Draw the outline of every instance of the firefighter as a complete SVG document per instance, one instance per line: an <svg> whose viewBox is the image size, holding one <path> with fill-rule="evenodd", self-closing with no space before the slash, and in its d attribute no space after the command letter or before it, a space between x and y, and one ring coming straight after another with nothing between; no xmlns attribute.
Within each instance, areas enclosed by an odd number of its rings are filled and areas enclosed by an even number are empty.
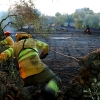
<svg viewBox="0 0 100 100"><path fill-rule="evenodd" d="M91 34L89 26L87 24L87 27L85 31L83 32L90 34Z"/></svg>
<svg viewBox="0 0 100 100"><path fill-rule="evenodd" d="M12 57L16 57L18 61L20 74L24 84L24 87L29 86L42 82L47 82L47 83L42 92L44 94L45 92L45 99L48 100L46 99L56 100L56 99L60 84L61 84L61 79L54 73L53 72L48 66L43 63L41 59L43 59L48 55L49 49L49 45L43 42L32 38L32 36L25 32L17 32L16 35L16 42L13 47L11 47L4 51L0 54L0 59L3 63L7 58ZM41 49L41 53L40 51ZM49 99L48 97L49 95Z"/></svg>
<svg viewBox="0 0 100 100"><path fill-rule="evenodd" d="M1 52L4 50L14 45L14 41L11 36L11 32L9 30L4 32L4 37L5 39L1 41L0 40L0 45L2 49L1 48L2 51L0 51ZM9 59L8 58L4 64L3 62L3 65L6 69L7 66L11 66L9 65L11 64L13 60L10 58ZM5 71L10 72L8 70Z"/></svg>
<svg viewBox="0 0 100 100"><path fill-rule="evenodd" d="M9 47L14 45L14 41L11 37L11 32L9 31L5 31L7 32L4 32L5 39L1 41L0 42L1 45L5 45L5 46Z"/></svg>

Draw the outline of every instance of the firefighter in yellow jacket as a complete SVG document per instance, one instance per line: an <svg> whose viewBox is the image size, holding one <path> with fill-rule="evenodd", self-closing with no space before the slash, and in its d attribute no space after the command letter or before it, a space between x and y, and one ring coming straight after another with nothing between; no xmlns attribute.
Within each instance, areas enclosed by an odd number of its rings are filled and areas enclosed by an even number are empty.
<svg viewBox="0 0 100 100"><path fill-rule="evenodd" d="M5 39L1 41L0 40L0 44L4 45L8 47L15 45L14 44L14 42L12 38L11 39L11 35L10 31L5 31L7 32L4 32Z"/></svg>
<svg viewBox="0 0 100 100"><path fill-rule="evenodd" d="M49 49L49 45L41 41L31 38L31 35L28 34L24 32L17 32L16 37L16 42L13 47L9 48L1 53L0 56L0 61L5 61L7 58L12 57L16 57L18 61L19 65L19 68L20 74L24 82L24 86L28 86L38 83L43 82L47 82L47 84L44 89L43 92L48 97L49 94L49 98L45 98L47 99L50 100L48 99L56 100L57 92L58 92L61 81L59 77L50 70L47 65L46 65L40 60L46 57L48 53ZM41 53L40 51L41 49Z"/></svg>

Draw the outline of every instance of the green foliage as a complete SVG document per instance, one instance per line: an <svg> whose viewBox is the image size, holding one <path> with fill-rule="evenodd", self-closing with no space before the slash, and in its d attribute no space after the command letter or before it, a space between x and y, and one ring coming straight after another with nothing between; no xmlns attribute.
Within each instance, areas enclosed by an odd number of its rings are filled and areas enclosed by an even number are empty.
<svg viewBox="0 0 100 100"><path fill-rule="evenodd" d="M100 24L100 20L98 14L96 14L91 10L89 8L85 8L83 9L77 9L75 13L74 12L73 16L75 23L75 27L78 28L82 28L80 29L86 28L86 25L90 25L88 26L92 28L97 28L98 29L100 27L99 22Z"/></svg>
<svg viewBox="0 0 100 100"><path fill-rule="evenodd" d="M96 14L93 15L87 14L85 18L85 22L87 26L88 25L93 28L99 28L100 27L99 23L100 21L98 15Z"/></svg>
<svg viewBox="0 0 100 100"><path fill-rule="evenodd" d="M23 1L25 0L20 0L20 2L19 3L15 3L14 6L14 8L10 10L9 9L9 13L14 14L12 15L17 15L15 16L17 17L13 18L13 22L16 23L15 29L17 25L17 29L18 27L19 29L23 27L24 26L29 26L34 25L34 28L38 29L36 28L38 28L40 24L37 23L40 23L39 15L40 16L38 11L39 10L35 9L34 2L33 4L32 0L30 0L27 2Z"/></svg>
<svg viewBox="0 0 100 100"><path fill-rule="evenodd" d="M60 15L55 17L55 23L54 21L55 25L59 26L57 25L64 25L64 23L69 22L74 22L73 17L72 15L64 14L65 15Z"/></svg>
<svg viewBox="0 0 100 100"><path fill-rule="evenodd" d="M100 100L100 83L95 77L92 81L92 83L89 88L84 89L83 92L84 97L88 97L92 99L93 100Z"/></svg>
<svg viewBox="0 0 100 100"><path fill-rule="evenodd" d="M58 12L54 15L57 17L61 16L62 14Z"/></svg>
<svg viewBox="0 0 100 100"><path fill-rule="evenodd" d="M55 15L54 19L52 20L52 24L53 23L58 26L59 25L64 25L64 23L69 22L74 23L74 26L78 29L82 29L86 28L87 24L90 28L94 28L98 29L100 26L100 14L99 13L95 13L91 10L88 8L84 8L80 9L76 9L75 13L71 14L72 15L64 14L62 15L61 13L57 12ZM46 19L43 19L43 23L45 23L43 25L47 26L48 24L49 22L50 24L50 19L53 19L49 17L51 16L42 16Z"/></svg>

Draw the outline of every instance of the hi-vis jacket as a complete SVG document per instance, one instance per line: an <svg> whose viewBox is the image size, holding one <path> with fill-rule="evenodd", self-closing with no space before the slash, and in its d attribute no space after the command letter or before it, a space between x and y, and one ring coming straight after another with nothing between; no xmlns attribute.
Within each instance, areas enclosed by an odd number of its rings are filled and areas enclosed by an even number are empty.
<svg viewBox="0 0 100 100"><path fill-rule="evenodd" d="M14 45L14 42L12 38L10 37L12 36L7 36L6 39L2 40L1 43L8 46L9 47Z"/></svg>
<svg viewBox="0 0 100 100"><path fill-rule="evenodd" d="M20 74L22 78L25 78L31 75L37 74L41 72L41 70L42 72L45 66L46 66L41 60L39 57L39 48L44 54L48 53L49 48L48 44L47 44L43 42L32 38L27 38L29 39L24 39L19 41L15 43L13 47L11 47L6 50L2 52L0 56L1 56L0 59L1 60L5 60L9 57L16 57L18 59L19 67Z"/></svg>

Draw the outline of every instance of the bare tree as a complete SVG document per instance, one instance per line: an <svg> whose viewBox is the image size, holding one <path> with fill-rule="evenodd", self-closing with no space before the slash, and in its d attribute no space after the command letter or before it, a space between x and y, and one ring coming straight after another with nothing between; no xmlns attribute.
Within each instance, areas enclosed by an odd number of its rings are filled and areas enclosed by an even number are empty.
<svg viewBox="0 0 100 100"><path fill-rule="evenodd" d="M14 6L12 7L14 8L10 7L9 12L10 13L14 15L16 15L16 16L13 20L15 24L16 22L16 24L19 28L19 29L26 25L28 26L32 26L33 25L35 29L39 29L40 23L39 12L38 12L36 8L35 10L35 6L32 0L30 0L26 2L24 0L20 0L19 4L18 2L15 2Z"/></svg>
<svg viewBox="0 0 100 100"><path fill-rule="evenodd" d="M7 22L8 23L4 25L4 22L9 18L17 16L15 15L10 15L8 14L7 16L0 21L0 39L3 39L4 38L3 33L4 33L4 29L10 24L17 25L11 21Z"/></svg>

